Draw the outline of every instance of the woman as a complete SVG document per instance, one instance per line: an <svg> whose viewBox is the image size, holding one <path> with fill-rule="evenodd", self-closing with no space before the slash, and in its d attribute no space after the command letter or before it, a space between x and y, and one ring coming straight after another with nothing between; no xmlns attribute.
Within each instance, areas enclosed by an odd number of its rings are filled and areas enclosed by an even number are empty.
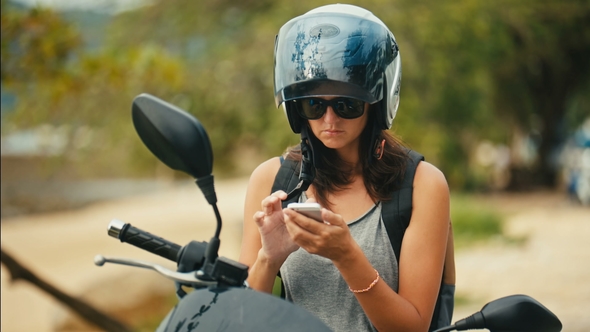
<svg viewBox="0 0 590 332"><path fill-rule="evenodd" d="M285 158L301 160L301 154L308 150L316 177L300 199L321 203L323 224L280 205L288 196L283 190L271 194L273 182L281 165L281 158L273 158L259 165L252 173L246 197L244 233L240 261L250 266L248 282L251 288L270 293L277 275L280 271L288 299L314 313L335 331L427 331L430 324L441 280L449 225L449 189L443 174L431 164L421 161L416 168L413 184L411 221L403 237L399 265L381 221L381 203L389 199L403 178L409 160L407 151L389 131L397 110L401 77L401 60L393 35L381 21L368 11L352 5L328 5L313 10L286 23L279 32L275 47L275 97L278 105L283 105L292 130L302 134L302 145L289 150Z"/></svg>

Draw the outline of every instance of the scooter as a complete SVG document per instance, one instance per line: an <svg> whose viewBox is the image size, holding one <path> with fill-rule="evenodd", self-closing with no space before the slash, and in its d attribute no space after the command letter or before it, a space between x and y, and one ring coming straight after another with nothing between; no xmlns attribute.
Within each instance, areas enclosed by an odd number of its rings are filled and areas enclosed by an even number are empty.
<svg viewBox="0 0 590 332"><path fill-rule="evenodd" d="M217 220L216 232L209 242L192 241L182 246L118 220L112 220L107 228L108 235L177 263L177 270L173 271L157 264L131 259L109 258L99 255L95 256L95 264L99 266L109 263L126 265L154 270L175 283L179 301L159 325L156 332L229 331L331 331L324 323L309 312L286 300L250 289L247 283L248 269L246 265L218 255L222 222L218 208L212 172L213 156L207 132L196 118L179 108L149 94L141 94L134 99L132 106L132 118L136 131L147 148L168 167L191 175L213 209ZM561 322L551 311L534 299L525 295L513 295L489 302L478 312L447 327L439 329L434 332L476 329L487 329L493 332L559 332L562 328ZM193 290L187 293L187 288Z"/></svg>

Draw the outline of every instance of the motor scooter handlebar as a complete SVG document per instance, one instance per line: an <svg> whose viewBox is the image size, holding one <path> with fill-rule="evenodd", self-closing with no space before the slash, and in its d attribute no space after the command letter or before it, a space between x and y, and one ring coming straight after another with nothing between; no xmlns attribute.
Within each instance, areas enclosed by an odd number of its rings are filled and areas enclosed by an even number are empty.
<svg viewBox="0 0 590 332"><path fill-rule="evenodd" d="M182 248L181 246L172 242L144 231L129 224L116 219L113 219L109 224L107 228L109 236L116 238L123 242L131 244L139 248L150 252L177 263L179 258L179 253Z"/></svg>

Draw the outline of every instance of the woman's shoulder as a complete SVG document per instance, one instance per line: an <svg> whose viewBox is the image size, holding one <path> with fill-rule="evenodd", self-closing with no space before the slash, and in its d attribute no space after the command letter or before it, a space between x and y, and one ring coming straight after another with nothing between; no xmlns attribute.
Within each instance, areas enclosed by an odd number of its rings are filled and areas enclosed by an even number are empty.
<svg viewBox="0 0 590 332"><path fill-rule="evenodd" d="M415 189L422 187L427 187L432 190L441 191L448 191L449 190L445 175L442 171L432 164L425 161L421 161L416 168L416 172L413 185Z"/></svg>
<svg viewBox="0 0 590 332"><path fill-rule="evenodd" d="M257 166L253 172L253 174L256 173L267 173L270 171L278 171L281 165L281 162L280 157L273 157L263 162Z"/></svg>
<svg viewBox="0 0 590 332"><path fill-rule="evenodd" d="M274 182L274 180L277 174L281 164L279 157L274 157L258 165L251 174L248 185L246 197L246 205L251 205L257 208L251 211L258 209L263 198L271 194L271 192Z"/></svg>
<svg viewBox="0 0 590 332"><path fill-rule="evenodd" d="M258 184L265 184L270 183L271 187L281 165L280 157L274 157L263 162L255 168L251 175L250 179L250 183L254 182Z"/></svg>

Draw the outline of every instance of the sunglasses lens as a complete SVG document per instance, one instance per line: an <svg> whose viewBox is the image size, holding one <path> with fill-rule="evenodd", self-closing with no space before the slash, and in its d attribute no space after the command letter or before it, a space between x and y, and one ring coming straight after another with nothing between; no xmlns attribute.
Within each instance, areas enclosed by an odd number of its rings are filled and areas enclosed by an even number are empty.
<svg viewBox="0 0 590 332"><path fill-rule="evenodd" d="M364 102L360 100L348 98L341 98L332 101L332 105L335 112L341 117L347 119L352 119L360 117L364 112Z"/></svg>
<svg viewBox="0 0 590 332"><path fill-rule="evenodd" d="M305 119L312 120L320 119L325 113L328 106L331 106L335 113L340 117L346 119L352 119L360 117L364 112L365 101L349 98L339 98L331 100L326 100L319 98L304 98L296 100L297 108L300 115Z"/></svg>
<svg viewBox="0 0 590 332"><path fill-rule="evenodd" d="M315 98L307 98L299 100L300 104L300 115L306 119L313 120L321 118L324 114L326 110L327 106L323 100Z"/></svg>

